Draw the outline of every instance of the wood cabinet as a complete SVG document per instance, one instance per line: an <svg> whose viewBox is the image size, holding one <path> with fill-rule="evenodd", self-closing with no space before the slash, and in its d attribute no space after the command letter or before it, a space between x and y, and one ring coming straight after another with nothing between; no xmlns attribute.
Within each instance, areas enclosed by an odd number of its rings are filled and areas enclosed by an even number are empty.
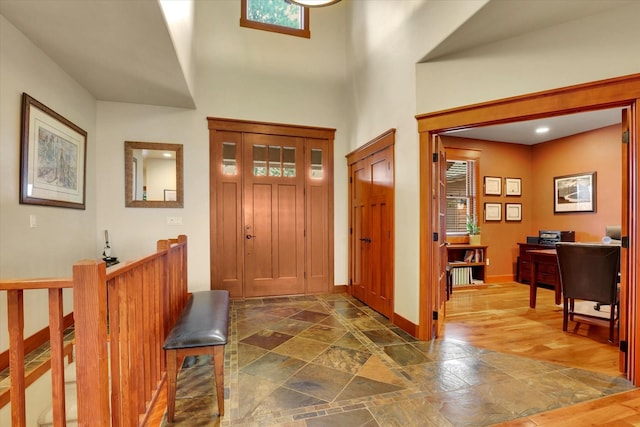
<svg viewBox="0 0 640 427"><path fill-rule="evenodd" d="M518 270L517 281L520 283L530 283L531 275L531 257L528 251L542 249L555 249L554 245L531 244L525 243L518 243L519 247ZM548 262L539 260L536 271L536 282L539 284L544 284L555 287L559 285L558 280L559 275L557 263L554 259Z"/></svg>
<svg viewBox="0 0 640 427"><path fill-rule="evenodd" d="M455 245L447 245L447 252L448 268L451 276L456 268L467 267L471 269L473 279L476 283L469 283L470 285L475 284L482 284L486 283L486 271L487 245L471 245L467 244Z"/></svg>

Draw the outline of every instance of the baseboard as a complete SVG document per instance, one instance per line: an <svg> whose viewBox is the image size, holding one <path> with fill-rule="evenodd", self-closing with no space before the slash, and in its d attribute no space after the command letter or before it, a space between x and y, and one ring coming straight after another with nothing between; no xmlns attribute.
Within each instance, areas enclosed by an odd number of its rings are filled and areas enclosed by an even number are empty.
<svg viewBox="0 0 640 427"><path fill-rule="evenodd" d="M494 283L499 283L512 282L516 281L516 278L514 274L509 274L505 275L500 275L488 276L486 280L487 283L496 284Z"/></svg>
<svg viewBox="0 0 640 427"><path fill-rule="evenodd" d="M334 285L333 288L332 292L335 293L349 293L348 290L348 285Z"/></svg>
<svg viewBox="0 0 640 427"><path fill-rule="evenodd" d="M393 324L394 324L412 336L417 338L418 332L418 325L417 325L398 314L394 312L393 319Z"/></svg>

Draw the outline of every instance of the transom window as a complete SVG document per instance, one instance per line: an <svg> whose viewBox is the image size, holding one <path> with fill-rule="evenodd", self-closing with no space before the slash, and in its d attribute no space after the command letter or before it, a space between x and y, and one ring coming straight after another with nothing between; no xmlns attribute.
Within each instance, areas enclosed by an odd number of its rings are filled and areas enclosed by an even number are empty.
<svg viewBox="0 0 640 427"><path fill-rule="evenodd" d="M241 13L240 26L267 31L276 32L301 37L310 38L308 9L304 7L290 3L285 0L241 0Z"/></svg>

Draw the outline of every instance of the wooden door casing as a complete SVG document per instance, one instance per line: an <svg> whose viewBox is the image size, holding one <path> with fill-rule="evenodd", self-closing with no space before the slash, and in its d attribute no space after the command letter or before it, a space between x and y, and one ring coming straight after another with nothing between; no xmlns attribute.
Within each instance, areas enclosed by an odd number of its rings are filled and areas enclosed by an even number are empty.
<svg viewBox="0 0 640 427"><path fill-rule="evenodd" d="M334 266L333 225L333 143L335 129L255 122L218 118L208 118L210 141L210 239L211 289L227 289L233 299L258 296L328 293L332 291ZM280 147L296 143L296 183L291 186L291 180L274 176L260 177L258 181L244 172L252 168L246 149L253 141L264 145L265 141ZM320 155L321 165L311 159L312 154ZM253 284L247 290L247 279ZM247 271L247 251L250 258Z"/></svg>

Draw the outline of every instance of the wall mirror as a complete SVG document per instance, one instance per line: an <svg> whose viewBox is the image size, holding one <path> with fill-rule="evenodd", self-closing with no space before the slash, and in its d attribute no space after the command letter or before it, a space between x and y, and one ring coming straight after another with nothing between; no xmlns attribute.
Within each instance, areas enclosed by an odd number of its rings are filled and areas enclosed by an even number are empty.
<svg viewBox="0 0 640 427"><path fill-rule="evenodd" d="M175 144L125 141L125 207L134 207L163 208L182 208L184 199L183 188L183 144Z"/></svg>

